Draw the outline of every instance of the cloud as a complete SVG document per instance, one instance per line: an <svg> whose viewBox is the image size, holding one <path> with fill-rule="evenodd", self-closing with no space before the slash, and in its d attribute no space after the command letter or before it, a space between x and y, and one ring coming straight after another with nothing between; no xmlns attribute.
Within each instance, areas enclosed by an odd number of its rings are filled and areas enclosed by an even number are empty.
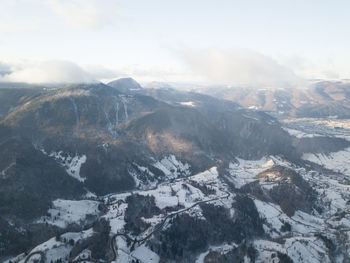
<svg viewBox="0 0 350 263"><path fill-rule="evenodd" d="M0 81L13 82L40 83L87 83L96 81L92 75L77 65L73 63L68 61L54 60L48 61L26 61L9 65L10 64L0 64L0 71L1 69L1 65L6 65L7 70L7 74L0 75Z"/></svg>
<svg viewBox="0 0 350 263"><path fill-rule="evenodd" d="M257 52L245 49L225 49L209 48L211 49L197 50L186 50L181 52L181 56L192 71L202 76L209 81L216 84L256 87L272 87L276 88L283 87L289 87L304 86L304 80L295 75L291 69L281 65L271 58Z"/></svg>
<svg viewBox="0 0 350 263"><path fill-rule="evenodd" d="M11 73L11 66L8 64L0 62L0 78L5 75L7 75Z"/></svg>
<svg viewBox="0 0 350 263"><path fill-rule="evenodd" d="M299 76L301 76L306 79L316 79L335 80L345 78L349 78L350 75L347 69L349 68L349 60L350 56L346 54L340 57L335 55L313 56L311 55L307 56L293 55L287 56L281 59L281 63L292 69Z"/></svg>
<svg viewBox="0 0 350 263"><path fill-rule="evenodd" d="M125 76L125 75L122 71L110 69L100 65L88 65L83 67L85 71L89 72L90 75L94 78L99 80L104 79L111 79Z"/></svg>
<svg viewBox="0 0 350 263"><path fill-rule="evenodd" d="M34 25L33 25L25 24L27 25L19 24L9 23L1 22L0 25L0 35L5 34L10 34L27 32L31 32L36 30L38 28Z"/></svg>
<svg viewBox="0 0 350 263"><path fill-rule="evenodd" d="M31 16L31 12L28 9L28 3L32 3L32 0L1 0L0 19L0 35L9 34L24 33L29 32L33 32L37 30L39 26L37 19L38 16L34 18Z"/></svg>
<svg viewBox="0 0 350 263"><path fill-rule="evenodd" d="M48 32L58 28L63 25L67 30L67 26L76 29L96 30L102 28L107 25L112 25L117 19L121 17L121 13L119 13L119 0L31 0L2 0L0 12L0 34L14 34L27 32L48 31Z"/></svg>
<svg viewBox="0 0 350 263"><path fill-rule="evenodd" d="M100 28L107 24L111 23L111 21L106 13L105 9L99 7L98 1L90 0L49 0L49 6L53 12L67 24L76 28L91 29L95 29Z"/></svg>

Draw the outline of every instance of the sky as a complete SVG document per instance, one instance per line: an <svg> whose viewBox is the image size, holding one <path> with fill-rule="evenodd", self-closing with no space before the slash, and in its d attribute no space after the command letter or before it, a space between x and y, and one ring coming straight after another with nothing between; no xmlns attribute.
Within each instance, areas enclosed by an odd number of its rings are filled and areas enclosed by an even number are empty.
<svg viewBox="0 0 350 263"><path fill-rule="evenodd" d="M307 79L337 79L350 78L350 17L348 13L350 9L350 1L332 0L181 0L174 1L164 0L0 0L0 81L41 82L85 82L130 76L141 82L151 81L256 86L304 86Z"/></svg>

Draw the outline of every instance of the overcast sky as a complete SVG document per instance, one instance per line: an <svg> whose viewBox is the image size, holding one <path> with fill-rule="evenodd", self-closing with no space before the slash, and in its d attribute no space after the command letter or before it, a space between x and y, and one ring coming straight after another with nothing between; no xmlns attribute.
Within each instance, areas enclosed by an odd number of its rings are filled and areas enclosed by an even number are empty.
<svg viewBox="0 0 350 263"><path fill-rule="evenodd" d="M131 76L140 81L197 82L233 85L260 85L264 86L283 85L302 85L304 79L315 78L325 78L329 79L350 78L350 1L330 0L193 0L6 0L0 0L0 79L7 81L45 82L56 81L89 81L93 79L109 79L124 76Z"/></svg>

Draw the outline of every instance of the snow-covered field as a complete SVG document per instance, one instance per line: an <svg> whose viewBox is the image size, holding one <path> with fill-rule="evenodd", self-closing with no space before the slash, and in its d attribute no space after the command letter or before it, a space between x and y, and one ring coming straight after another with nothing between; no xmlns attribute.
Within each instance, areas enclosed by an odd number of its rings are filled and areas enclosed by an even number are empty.
<svg viewBox="0 0 350 263"><path fill-rule="evenodd" d="M284 130L286 131L291 135L298 138L311 138L319 136L322 136L320 135L315 133L311 134L310 134L297 130L283 127Z"/></svg>
<svg viewBox="0 0 350 263"><path fill-rule="evenodd" d="M28 262L32 263L37 261L34 260L38 260L42 259L39 253L44 253L45 257L45 262L55 262L60 259L63 262L68 262L69 256L72 246L68 240L74 240L74 242L90 237L93 233L93 229L89 229L78 233L72 233L68 232L62 235L58 238L54 237L39 245L32 249L28 255L33 254ZM22 254L16 257L11 259L11 263L24 263L26 259L26 255ZM10 260L8 260L3 263L10 263Z"/></svg>
<svg viewBox="0 0 350 263"><path fill-rule="evenodd" d="M161 170L165 175L168 179L171 179L179 177L181 175L185 176L189 176L190 174L190 167L186 162L185 164L180 161L178 161L174 155L170 155L155 163L154 162L153 166Z"/></svg>
<svg viewBox="0 0 350 263"><path fill-rule="evenodd" d="M99 211L98 206L100 202L89 200L82 200L78 201L57 199L53 202L53 206L48 212L49 215L42 217L37 221L41 223L46 223L57 226L61 228L65 228L70 224L79 224L85 221L88 215L98 215Z"/></svg>
<svg viewBox="0 0 350 263"><path fill-rule="evenodd" d="M145 167L140 165L136 163L133 163L133 168L129 169L129 173L134 179L136 186L140 189L148 189L156 187L159 182L174 179L179 177L188 176L191 174L190 169L190 165L182 162L176 159L175 155L169 155L164 157L159 161L155 161L149 165L158 169L165 175L160 178L151 171L151 167Z"/></svg>
<svg viewBox="0 0 350 263"><path fill-rule="evenodd" d="M342 151L334 152L328 154L322 153L307 153L303 154L302 159L310 161L316 163L322 166L335 172L341 173L346 175L350 177L350 148L347 148Z"/></svg>
<svg viewBox="0 0 350 263"><path fill-rule="evenodd" d="M229 172L231 176L228 179L233 182L236 188L240 188L244 185L246 184L257 180L256 176L260 173L270 168L275 164L273 159L265 157L261 159L256 161L248 160L244 160L239 158L238 157L236 162L231 162L229 165Z"/></svg>
<svg viewBox="0 0 350 263"><path fill-rule="evenodd" d="M328 119L308 118L289 118L285 119L280 119L280 120L284 127L283 128L287 130L291 135L296 136L300 138L311 137L314 135L321 136L343 138L350 141L350 119L338 120L336 119L332 120Z"/></svg>

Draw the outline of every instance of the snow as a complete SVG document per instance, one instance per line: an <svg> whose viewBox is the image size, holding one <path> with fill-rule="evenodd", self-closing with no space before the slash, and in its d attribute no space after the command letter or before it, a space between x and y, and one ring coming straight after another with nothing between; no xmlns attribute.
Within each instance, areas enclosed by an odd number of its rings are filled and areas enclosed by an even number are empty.
<svg viewBox="0 0 350 263"><path fill-rule="evenodd" d="M69 155L71 154L65 154L63 151L55 152L54 151L49 154L47 154L44 149L40 150L45 154L55 159L60 165L64 167L67 173L74 178L80 181L80 182L84 182L87 178L81 177L80 172L81 167L86 161L87 160L86 155L81 155L77 154L74 156Z"/></svg>
<svg viewBox="0 0 350 263"><path fill-rule="evenodd" d="M144 263L158 263L160 259L158 255L144 245L142 245L138 247L132 252L132 256L137 259Z"/></svg>
<svg viewBox="0 0 350 263"><path fill-rule="evenodd" d="M51 249L46 252L46 262L54 262L58 260L59 259L69 258L69 254L72 248L68 245L64 245L66 246L60 246L53 249Z"/></svg>
<svg viewBox="0 0 350 263"><path fill-rule="evenodd" d="M242 114L243 117L244 115L244 117L255 121L259 121L259 119L255 117L247 115L248 114Z"/></svg>
<svg viewBox="0 0 350 263"><path fill-rule="evenodd" d="M215 167L210 168L210 169L203 172L197 174L193 176L191 176L191 180L193 180L199 183L204 183L209 184L217 181L219 175L216 167Z"/></svg>
<svg viewBox="0 0 350 263"><path fill-rule="evenodd" d="M264 240L255 240L253 244L256 249L258 250L258 254L256 260L256 262L261 263L269 262L273 263L278 262L277 259L277 252L284 253L285 253L285 249L284 249L283 245L280 244L275 242ZM271 255L274 254L274 257Z"/></svg>
<svg viewBox="0 0 350 263"><path fill-rule="evenodd" d="M266 219L267 224L264 228L267 233L272 237L277 237L281 235L280 230L284 223L289 223L292 227L292 232L303 234L307 234L317 232L321 232L325 227L324 220L298 210L295 213L293 217L289 217L283 213L279 206L275 204L261 201L262 200L255 199L254 202L261 217Z"/></svg>
<svg viewBox="0 0 350 263"><path fill-rule="evenodd" d="M38 254L31 256L29 261L28 259L28 263L33 263L40 262L41 256ZM20 263L24 263L25 261L25 259L24 259L20 261L18 262Z"/></svg>
<svg viewBox="0 0 350 263"><path fill-rule="evenodd" d="M271 203L264 202L260 200L254 198L254 202L261 217L266 219L266 224L264 224L264 228L265 232L269 234L271 237L275 238L280 236L280 228L283 226L284 222L288 222L290 221L288 217L282 212L279 206Z"/></svg>
<svg viewBox="0 0 350 263"><path fill-rule="evenodd" d="M285 253L285 249L283 249L283 245L275 242L264 240L259 240L259 239L254 241L254 247L260 250L263 249L278 251L278 252Z"/></svg>
<svg viewBox="0 0 350 263"><path fill-rule="evenodd" d="M189 101L185 102L180 102L180 104L185 106L194 107L196 106L195 102Z"/></svg>
<svg viewBox="0 0 350 263"><path fill-rule="evenodd" d="M153 164L153 166L161 170L169 180L170 179L176 178L182 175L186 176L190 175L190 168L189 164L185 163L184 165L181 161L178 161L174 155L170 155L166 157L165 157L160 161Z"/></svg>
<svg viewBox="0 0 350 263"><path fill-rule="evenodd" d="M204 263L205 258L210 252L210 250L207 251L202 253L197 257L197 258L195 262L196 263Z"/></svg>
<svg viewBox="0 0 350 263"><path fill-rule="evenodd" d="M229 252L231 250L237 247L238 246L234 243L230 244L225 244L227 243L217 246L210 246L210 247L207 251L200 254L199 255L196 260L195 263L204 263L205 258L211 251L215 251L221 253L219 254L224 254Z"/></svg>
<svg viewBox="0 0 350 263"><path fill-rule="evenodd" d="M7 173L8 170L11 169L12 166L16 165L16 162L12 162L12 163L0 172L0 175L2 179L6 179L7 177L6 173Z"/></svg>
<svg viewBox="0 0 350 263"><path fill-rule="evenodd" d="M74 233L76 232L69 232L61 235L60 240L56 240L56 237L51 238L45 242L37 246L29 252L31 253L36 252L45 252L46 262L57 262L55 261L62 258L65 263L64 259L68 258L70 252L72 248L68 243L64 242L65 239L68 242L72 238L76 243L76 241L90 237L93 233L92 228L81 232ZM24 263L25 259L26 258L22 258L18 263ZM36 258L40 259L40 254ZM35 259L34 256L30 259ZM11 262L17 262L16 260Z"/></svg>
<svg viewBox="0 0 350 263"><path fill-rule="evenodd" d="M97 198L97 195L91 192L92 191L87 191L87 192L84 196L84 197L90 199L88 198L94 199L92 198Z"/></svg>
<svg viewBox="0 0 350 263"><path fill-rule="evenodd" d="M45 255L47 260L49 260L48 262L52 261L50 260L55 260L59 258L64 257L69 254L70 249L69 245L67 245L60 241L56 241L56 238L54 237L43 243L39 245L32 250L31 249L30 253L37 252L46 252ZM31 257L31 260L38 259L42 258L40 257L42 256L39 255ZM18 262L21 263L25 262L25 258Z"/></svg>
<svg viewBox="0 0 350 263"><path fill-rule="evenodd" d="M126 203L122 203L119 205L112 205L109 210L105 217L109 219L110 224L112 233L116 234L122 231L124 227L125 223L124 218L125 212L127 208L127 204Z"/></svg>
<svg viewBox="0 0 350 263"><path fill-rule="evenodd" d="M85 163L86 161L86 155L81 155L83 156L75 156L71 159L68 158L67 157L65 165L67 173L78 180L82 182L84 182L86 178L81 177L80 174L81 165Z"/></svg>
<svg viewBox="0 0 350 263"><path fill-rule="evenodd" d="M346 201L350 200L350 186L346 176L336 175L332 175L315 172L316 171L307 172L301 168L300 173L306 181L307 180L319 195L324 208L324 216L330 217L338 211L345 211L349 210L349 205Z"/></svg>
<svg viewBox="0 0 350 263"><path fill-rule="evenodd" d="M237 162L231 163L229 165L229 172L231 176L228 179L233 182L236 188L240 188L244 185L248 183L253 182L257 180L256 176L260 173L274 166L276 162L272 158L264 157L259 160L246 160L237 158Z"/></svg>
<svg viewBox="0 0 350 263"><path fill-rule="evenodd" d="M282 128L286 131L292 136L296 137L300 139L301 138L311 138L315 137L322 136L322 135L314 133L310 134L306 133L302 131L288 128L284 127Z"/></svg>
<svg viewBox="0 0 350 263"><path fill-rule="evenodd" d="M163 220L164 216L162 215L156 215L150 218L146 218L142 217L141 219L146 223L150 224L151 226L155 226Z"/></svg>
<svg viewBox="0 0 350 263"><path fill-rule="evenodd" d="M335 128L340 128L350 130L350 121L349 119L339 120L322 119L318 119L313 122L316 124L323 125L334 129Z"/></svg>
<svg viewBox="0 0 350 263"><path fill-rule="evenodd" d="M271 219L272 218L277 217L282 213L279 206L278 206L274 204L261 201L262 200L255 199L254 202L257 208L258 212L262 215L267 219Z"/></svg>
<svg viewBox="0 0 350 263"><path fill-rule="evenodd" d="M159 161L155 161L153 158L153 162L150 165L158 169L163 172L164 176L157 176L151 171L149 167L142 166L134 162L132 167L128 169L129 174L134 178L135 184L138 189L145 190L149 189L154 188L161 182L175 179L179 177L188 176L191 174L190 169L190 165L182 162L176 159L175 155L168 155L163 158Z"/></svg>
<svg viewBox="0 0 350 263"><path fill-rule="evenodd" d="M261 108L255 105L251 105L253 106L249 106L248 109L259 110L257 109Z"/></svg>
<svg viewBox="0 0 350 263"><path fill-rule="evenodd" d="M76 242L76 241L90 237L94 234L93 228L92 228L79 232L68 232L61 235L61 238L69 240L72 239Z"/></svg>
<svg viewBox="0 0 350 263"><path fill-rule="evenodd" d="M118 250L118 256L115 262L117 263L121 263L132 262L132 258L133 259L130 255L129 248L128 250L127 244L124 238L120 236L117 236L116 239L116 246Z"/></svg>
<svg viewBox="0 0 350 263"><path fill-rule="evenodd" d="M292 258L293 262L299 263L312 263L327 262L325 263L331 262L326 253L327 249L323 243L315 237L309 238L291 238L287 240L285 244L286 250L288 255Z"/></svg>
<svg viewBox="0 0 350 263"><path fill-rule="evenodd" d="M107 212L103 217L109 221L110 223L111 229L111 233L116 234L122 232L124 228L125 222L124 218L125 212L128 206L126 202L125 201L127 197L131 195L131 193L121 193L123 194L118 194L110 195L105 201L106 203L110 203L108 207L108 211ZM114 200L111 204L110 200Z"/></svg>
<svg viewBox="0 0 350 263"><path fill-rule="evenodd" d="M304 234L308 234L316 232L321 232L325 228L325 224L323 219L319 218L301 211L297 210L291 219L293 220L291 223L293 230L293 231Z"/></svg>
<svg viewBox="0 0 350 263"><path fill-rule="evenodd" d="M14 257L4 261L3 263L10 263L10 261L13 263L18 262L22 262L20 261L26 257L25 253L22 253Z"/></svg>
<svg viewBox="0 0 350 263"><path fill-rule="evenodd" d="M56 241L56 238L54 237L45 242L41 244L34 248L31 252L42 251L48 250L53 248L54 246L58 246L62 245L62 242L60 241Z"/></svg>
<svg viewBox="0 0 350 263"><path fill-rule="evenodd" d="M88 249L84 249L79 255L74 258L74 261L76 261L80 259L86 259L91 257L91 251Z"/></svg>
<svg viewBox="0 0 350 263"><path fill-rule="evenodd" d="M78 201L58 199L53 202L53 208L49 209L48 214L49 212L50 216L44 216L37 221L41 223L46 223L57 226L63 228L67 227L70 224L82 222L85 220L87 215L97 215L99 212L98 208L99 202L90 200L82 200Z"/></svg>
<svg viewBox="0 0 350 263"><path fill-rule="evenodd" d="M280 178L275 172L260 174L273 166L279 165L293 169L307 181L319 195L319 200L325 212L310 212L310 214L297 210L292 217L288 217L277 204L251 196L260 216L264 219L263 224L266 240L261 239L253 241L253 245L258 251L256 262L266 262L277 263L279 259L275 256L277 251L288 254L294 262L330 262L324 242L316 236L319 232L336 241L340 232L342 232L341 249L346 250L345 246L349 246L349 234L347 230L350 226L349 206L347 202L350 198L350 187L340 174L331 175L309 170L292 164L276 156L267 156L259 160L246 160L238 158L235 162L229 164L229 174L227 179L233 181L238 188L249 182L258 181L265 190L279 182ZM102 217L109 221L111 228L111 235L125 232L125 212L128 206L125 199L132 194L136 194L154 197L156 205L161 209L172 207L178 211L171 212L161 211L161 213L150 218L140 218L146 223L151 224L138 238L146 237L170 213L184 213L201 219L203 215L200 206L195 206L190 209L186 209L201 201L209 201L211 204L229 209L231 215L234 219L235 210L232 206L235 195L231 191L223 178L219 176L217 168L213 167L207 170L194 175L190 175L189 166L178 161L174 156L170 155L157 162L153 160L150 165L156 164L167 176L174 179L163 183L157 182L154 189L105 195L104 200L108 210ZM84 221L87 213L98 214L98 206L99 202L86 200L77 201L57 200L53 204L53 208L49 211L53 216L44 220L62 228L73 222L79 222ZM134 252L129 250L125 237L119 236L115 239L118 250L118 257L116 262L131 262L138 259L142 262L159 262L159 256L148 248L145 244L136 244ZM35 249L41 249L53 259L60 254L66 255L70 246L52 238ZM234 248L235 244L221 244L210 248L197 256L196 263L203 262L206 255L213 250L223 254ZM66 239L81 240L93 234L93 229L84 232L63 234L61 237ZM140 172L150 172L148 167L135 164L136 169ZM281 232L281 227L288 222L291 226L291 232ZM163 227L169 227L171 220L167 220ZM89 251L82 252L87 255ZM181 177L184 173L188 176ZM205 191L205 186L210 191Z"/></svg>
<svg viewBox="0 0 350 263"><path fill-rule="evenodd" d="M138 188L143 190L156 187L158 181L153 173L146 167L136 164L138 163L133 163L134 167L129 168L128 171L129 173L133 178L135 182L135 186Z"/></svg>
<svg viewBox="0 0 350 263"><path fill-rule="evenodd" d="M286 254L295 262L303 263L308 262L308 263L331 262L329 258L326 254L327 250L323 242L315 237L290 237L292 238L287 238L285 243L278 243L270 241L264 240L255 240L253 244L258 253L257 257L256 262L260 262L269 263L277 262L276 252ZM275 257L271 257L274 252Z"/></svg>
<svg viewBox="0 0 350 263"><path fill-rule="evenodd" d="M133 192L135 194L147 196L153 196L155 199L155 204L161 209L168 207L175 207L179 205L185 207L176 211L185 213L198 218L202 218L202 212L199 206L191 207L199 201L210 201L211 199L223 197L222 199L210 202L216 205L226 206L228 208L232 207L233 195L227 195L227 185L219 180L216 166L208 170L193 176L179 178L171 182L162 183L156 186L157 188L150 190L140 190ZM113 201L109 201L108 211L104 217L110 221L111 231L113 234L124 232L125 221L124 217L127 206L125 202L126 197L132 193L123 193L108 196L108 199ZM145 222L150 224L150 227L143 232L140 237L141 238L146 236L154 230L154 227L162 221L168 213L165 212L150 218L140 218ZM118 244L118 252L121 259L116 262L129 262L133 257L124 243L126 242L122 236L117 238L121 244ZM199 189L190 184L193 182L204 185L210 184L210 187L215 190L215 194L206 195ZM169 222L164 225L165 229ZM185 208L189 208L193 207L188 210Z"/></svg>
<svg viewBox="0 0 350 263"><path fill-rule="evenodd" d="M342 173L348 176L350 176L350 147L342 151L334 152L328 154L320 153L316 154L312 153L307 153L303 154L302 159L310 161L318 164L326 168L336 172Z"/></svg>
<svg viewBox="0 0 350 263"><path fill-rule="evenodd" d="M195 202L203 198L203 193L198 189L188 184L184 184L183 182L177 182L166 185L161 185L155 190L151 190L138 193L144 195L150 195L155 197L155 202L157 206L161 209L168 207L173 207L178 205L182 205L186 207L190 206Z"/></svg>
<svg viewBox="0 0 350 263"><path fill-rule="evenodd" d="M350 119L340 120L330 120L329 118L325 119L319 118L288 118L286 119L280 119L280 120L286 129L290 129L300 131L303 133L308 134L318 135L328 137L332 137L343 138L350 141Z"/></svg>

